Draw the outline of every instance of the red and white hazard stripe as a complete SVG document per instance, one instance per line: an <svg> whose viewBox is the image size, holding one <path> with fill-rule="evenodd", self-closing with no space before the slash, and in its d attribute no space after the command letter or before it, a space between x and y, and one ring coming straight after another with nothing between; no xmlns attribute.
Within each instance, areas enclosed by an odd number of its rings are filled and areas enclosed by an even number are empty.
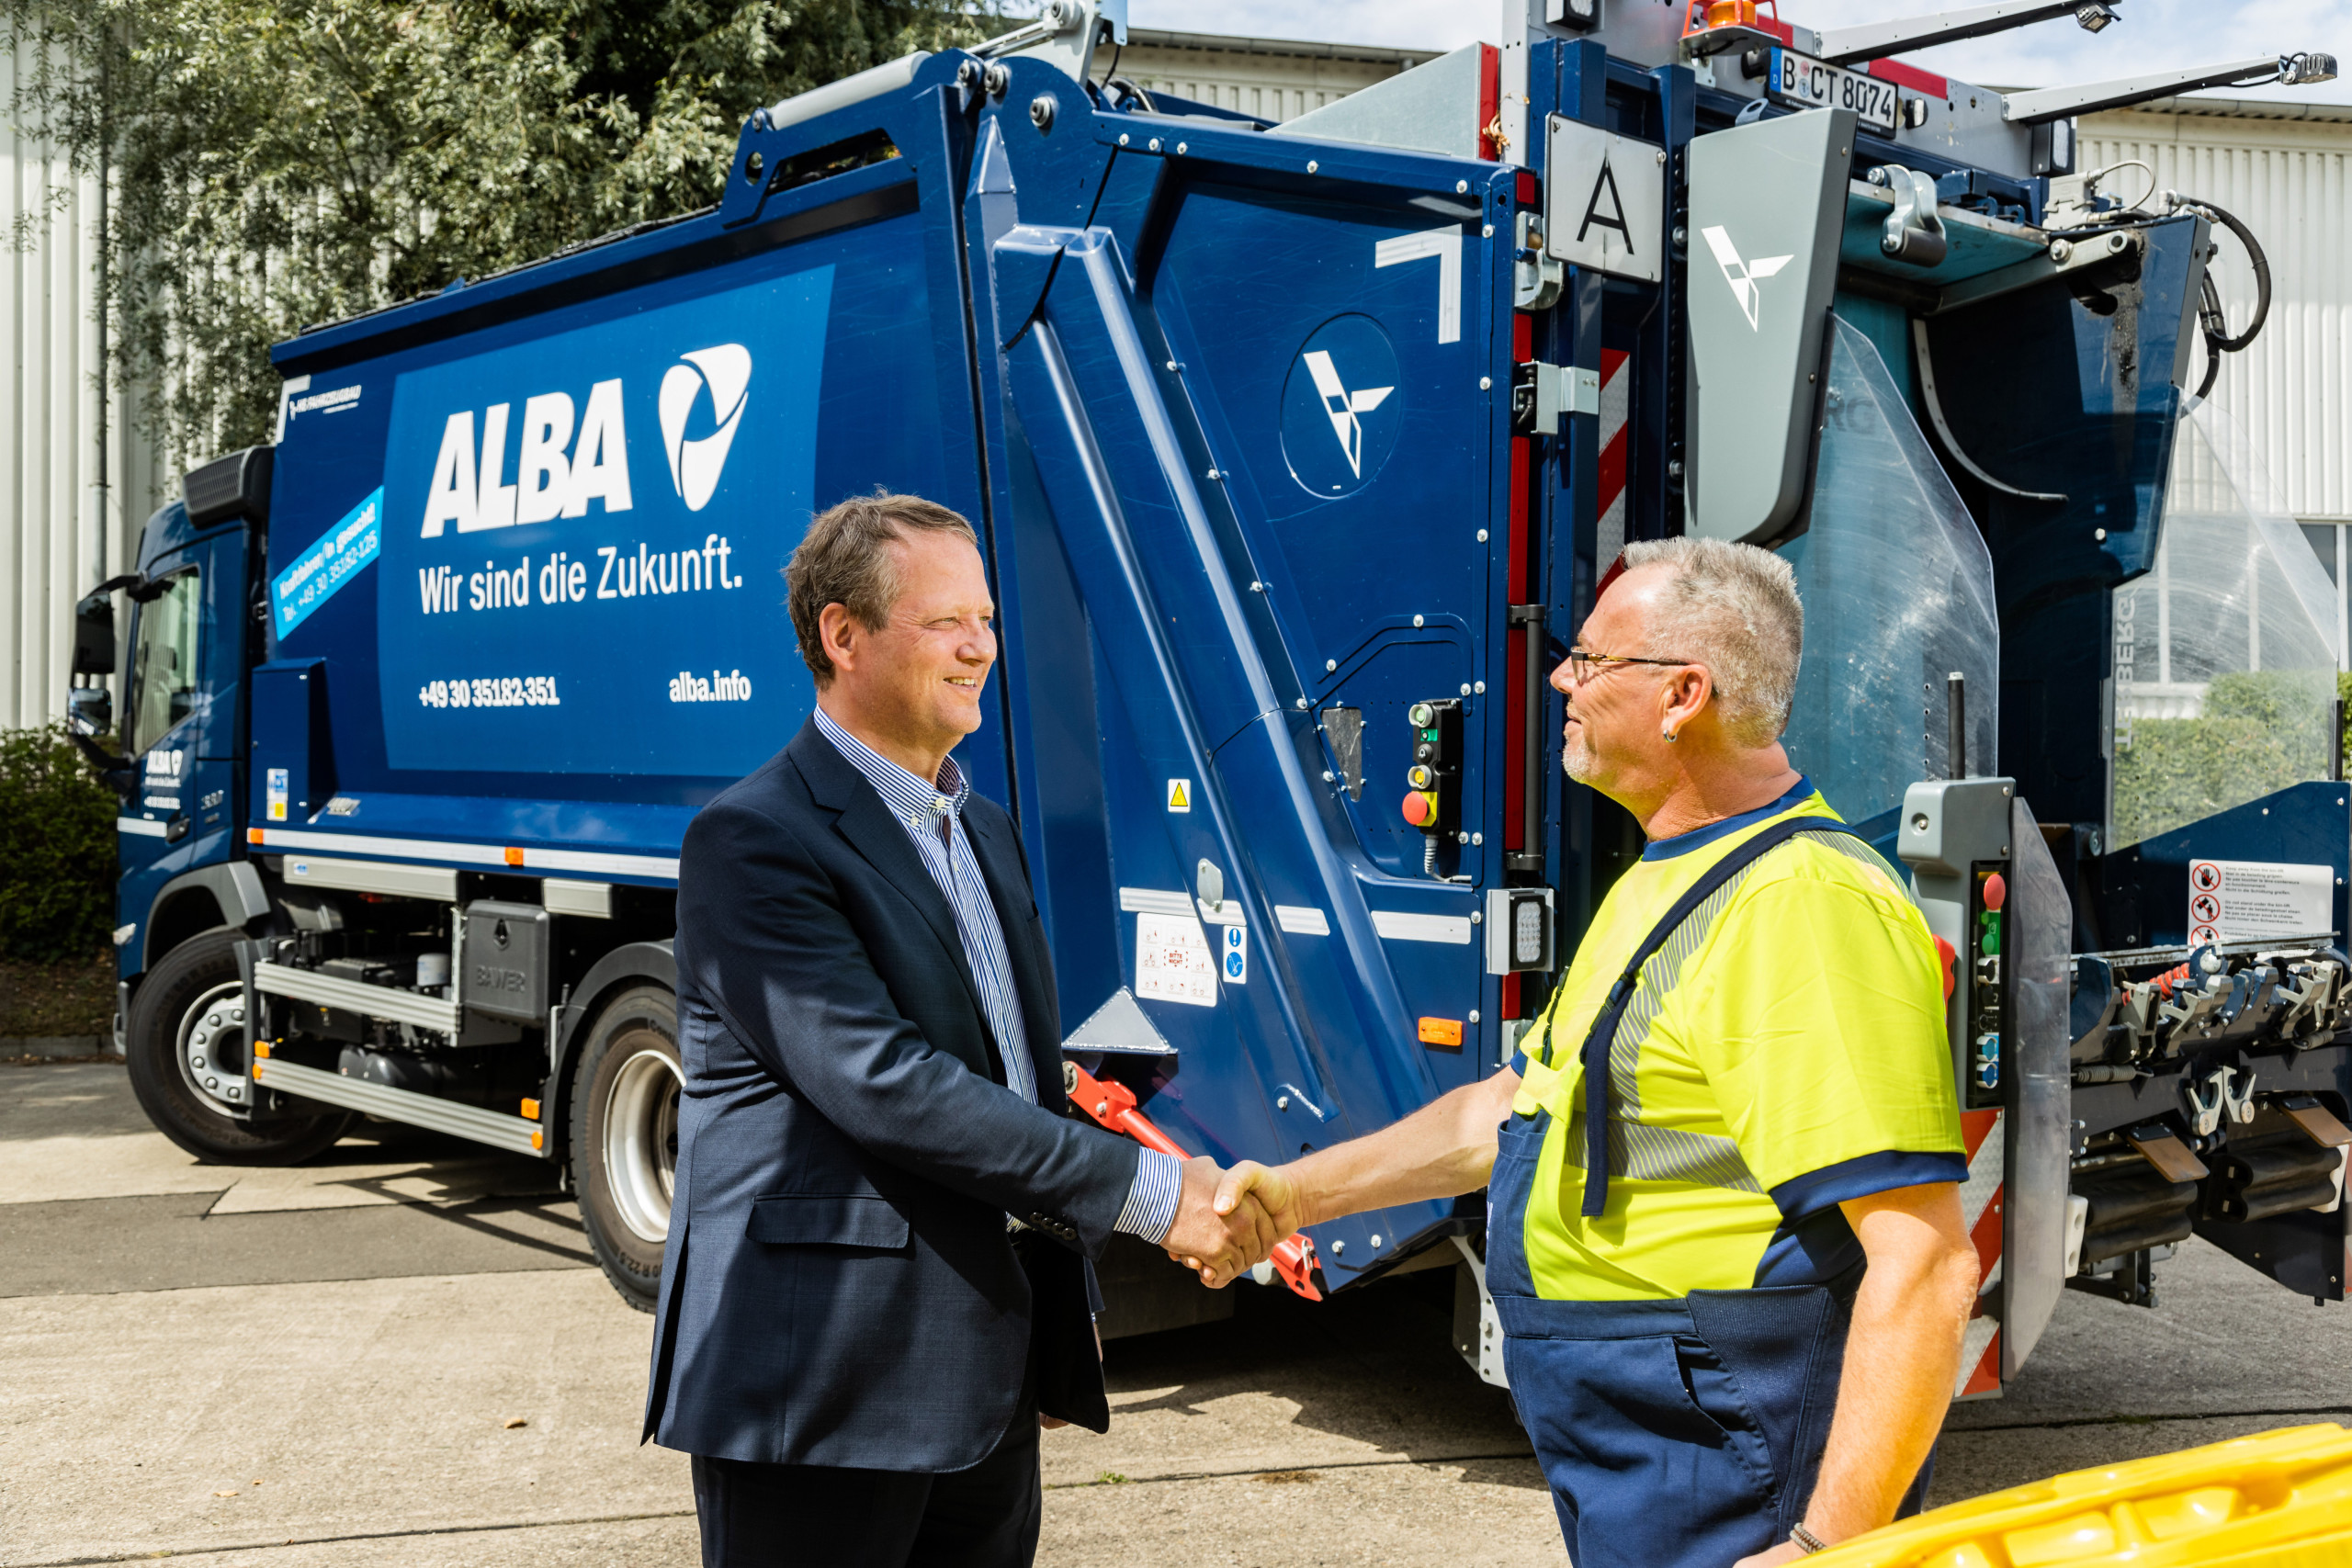
<svg viewBox="0 0 2352 1568"><path fill-rule="evenodd" d="M1604 573L1626 542L1628 456L1630 445L1630 378L1627 353L1604 348L1601 352L1597 509L1599 515L1595 559Z"/></svg>
<svg viewBox="0 0 2352 1568"><path fill-rule="evenodd" d="M1961 1118L1969 1175L1961 1190L1964 1224L1973 1241L1980 1262L1980 1286L1977 1303L1967 1327L1954 1395L1955 1399L1997 1395L2002 1390L2000 1323L1996 1312L2001 1271L2005 1210L2003 1112L1997 1110L1963 1111Z"/></svg>

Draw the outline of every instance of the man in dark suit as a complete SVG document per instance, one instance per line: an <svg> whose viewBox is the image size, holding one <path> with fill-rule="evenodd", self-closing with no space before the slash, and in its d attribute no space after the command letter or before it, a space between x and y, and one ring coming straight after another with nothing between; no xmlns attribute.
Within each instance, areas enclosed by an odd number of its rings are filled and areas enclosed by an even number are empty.
<svg viewBox="0 0 2352 1568"><path fill-rule="evenodd" d="M816 518L786 571L795 633L819 688L818 710L785 750L697 815L682 850L678 904L679 1040L685 1074L673 1207L658 1303L646 1435L691 1455L705 1564L1029 1564L1039 1535L1039 1425L1108 1428L1089 1263L1116 1229L1159 1243L1216 1285L1266 1256L1279 1237L1255 1203L1216 1215L1217 1166L1161 1156L1072 1118L1064 1094L1055 983L1018 833L1002 809L971 793L949 750L981 723L981 690L996 655L989 590L971 527L955 513L913 497L877 495L849 500Z"/></svg>

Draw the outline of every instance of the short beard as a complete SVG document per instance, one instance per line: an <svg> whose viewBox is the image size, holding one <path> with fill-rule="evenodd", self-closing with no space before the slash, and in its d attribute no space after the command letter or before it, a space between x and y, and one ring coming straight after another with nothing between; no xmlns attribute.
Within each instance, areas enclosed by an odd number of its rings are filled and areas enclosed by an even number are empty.
<svg viewBox="0 0 2352 1568"><path fill-rule="evenodd" d="M1602 771L1588 739L1581 734L1573 740L1564 744L1562 761L1564 773L1570 779L1592 786Z"/></svg>

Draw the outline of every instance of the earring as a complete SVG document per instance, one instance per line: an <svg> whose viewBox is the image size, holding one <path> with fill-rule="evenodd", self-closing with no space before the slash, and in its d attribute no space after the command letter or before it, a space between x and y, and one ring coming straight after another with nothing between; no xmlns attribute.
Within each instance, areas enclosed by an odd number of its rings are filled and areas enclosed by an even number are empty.
<svg viewBox="0 0 2352 1568"><path fill-rule="evenodd" d="M1676 732L1670 729L1662 729L1661 734L1664 740L1670 744L1675 743L1679 738Z"/></svg>

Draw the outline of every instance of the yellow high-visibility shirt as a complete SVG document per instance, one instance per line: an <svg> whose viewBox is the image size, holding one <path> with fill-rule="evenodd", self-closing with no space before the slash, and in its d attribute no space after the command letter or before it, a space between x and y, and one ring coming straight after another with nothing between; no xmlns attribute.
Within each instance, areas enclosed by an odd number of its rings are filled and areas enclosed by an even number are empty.
<svg viewBox="0 0 2352 1568"><path fill-rule="evenodd" d="M1847 833L1802 834L1762 857L1701 907L1647 964L1613 1043L1610 1178L1605 1213L1583 1217L1585 1105L1579 1050L1612 986L1651 928L1711 866L1766 824L1793 814L1839 820L1808 783L1803 783L1774 805L1653 844L1605 897L1544 1019L1524 1037L1515 1114L1552 1113L1523 1222L1525 1252L1538 1297L1566 1300L1678 1299L1694 1291L1826 1282L1861 1259L1838 1203L1881 1190L1967 1178L1938 956L1925 921L1893 869Z"/></svg>

